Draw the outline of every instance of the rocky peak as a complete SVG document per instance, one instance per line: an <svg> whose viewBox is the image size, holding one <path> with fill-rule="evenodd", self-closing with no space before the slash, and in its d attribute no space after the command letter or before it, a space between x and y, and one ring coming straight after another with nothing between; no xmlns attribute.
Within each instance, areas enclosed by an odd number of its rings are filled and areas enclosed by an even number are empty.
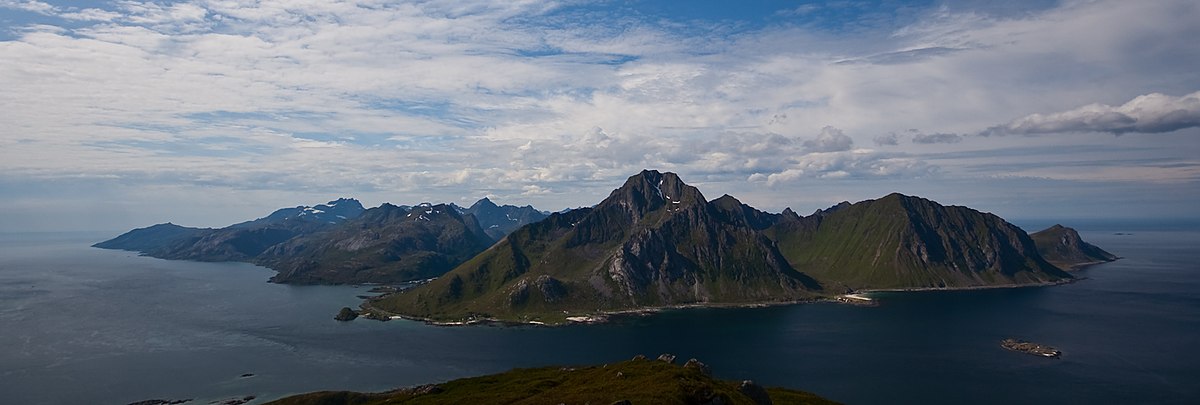
<svg viewBox="0 0 1200 405"><path fill-rule="evenodd" d="M630 177L621 187L615 190L603 201L596 206L599 210L604 211L617 206L635 221L649 213L665 207L672 209L679 209L705 203L705 199L698 189L685 183L674 173L669 172L663 173L652 170L645 170L638 174Z"/></svg>
<svg viewBox="0 0 1200 405"><path fill-rule="evenodd" d="M485 210L498 209L499 207L487 197L484 197L471 205L468 209L472 211Z"/></svg>
<svg viewBox="0 0 1200 405"><path fill-rule="evenodd" d="M739 200L727 194L709 203L729 222L729 223L752 228L756 230L762 230L774 224L782 216L767 213L756 209L739 201Z"/></svg>
<svg viewBox="0 0 1200 405"><path fill-rule="evenodd" d="M835 205L825 209L818 209L811 215L818 216L825 216L849 207L852 205L847 201L843 201ZM890 197L893 199L901 199L907 197L899 193L894 193L879 200L883 200ZM785 210L784 215L791 211L790 208Z"/></svg>
<svg viewBox="0 0 1200 405"><path fill-rule="evenodd" d="M799 215L789 207L783 210L780 215L784 218L791 220L796 220L801 219Z"/></svg>

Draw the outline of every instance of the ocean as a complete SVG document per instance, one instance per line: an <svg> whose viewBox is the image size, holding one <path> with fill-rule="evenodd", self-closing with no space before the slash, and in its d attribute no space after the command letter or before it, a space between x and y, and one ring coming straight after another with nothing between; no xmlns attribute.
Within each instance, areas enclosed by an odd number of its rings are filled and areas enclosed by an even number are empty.
<svg viewBox="0 0 1200 405"><path fill-rule="evenodd" d="M1078 228L1085 239L1125 258L1077 272L1085 279L1062 286L964 291L876 293L877 308L821 303L762 308L673 310L647 316L622 318L607 324L558 327L437 327L410 321L332 320L341 306L356 307L367 286L292 286L267 283L273 271L248 264L169 261L88 247L115 234L77 233L0 234L0 402L27 404L124 404L145 399L192 399L195 404L254 395L256 404L290 394L319 390L375 391L534 366L609 363L644 355L668 353L709 363L717 377L806 390L848 404L925 403L929 404L1200 403L1200 273L1200 229L1098 226ZM1065 353L1058 360L1005 351L998 342L1010 336L1055 346Z"/></svg>

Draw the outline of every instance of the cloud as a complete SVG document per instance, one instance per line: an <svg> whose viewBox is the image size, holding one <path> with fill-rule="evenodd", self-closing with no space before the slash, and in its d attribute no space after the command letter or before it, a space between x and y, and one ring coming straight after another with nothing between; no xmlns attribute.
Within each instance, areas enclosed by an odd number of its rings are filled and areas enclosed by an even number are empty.
<svg viewBox="0 0 1200 405"><path fill-rule="evenodd" d="M548 194L552 193L552 190L536 185L526 185L522 187L523 192L520 194L525 195L535 195Z"/></svg>
<svg viewBox="0 0 1200 405"><path fill-rule="evenodd" d="M61 17L68 20L87 21L112 22L120 18L122 14L95 8L81 9L83 10L61 13L58 15Z"/></svg>
<svg viewBox="0 0 1200 405"><path fill-rule="evenodd" d="M963 137L957 134L947 133L937 133L931 134L917 133L912 136L912 142L918 144L957 143L962 141Z"/></svg>
<svg viewBox="0 0 1200 405"><path fill-rule="evenodd" d="M843 133L840 129L831 126L827 126L822 128L819 134L816 138L804 141L803 145L808 150L812 152L833 152L850 150L853 145L853 139Z"/></svg>
<svg viewBox="0 0 1200 405"><path fill-rule="evenodd" d="M894 146L899 144L899 136L894 132L884 135L876 136L873 140L876 145L881 146Z"/></svg>
<svg viewBox="0 0 1200 405"><path fill-rule="evenodd" d="M804 4L796 7L784 9L776 11L774 15L779 16L788 17L805 16L821 9L821 6L816 4Z"/></svg>
<svg viewBox="0 0 1200 405"><path fill-rule="evenodd" d="M0 44L0 180L43 182L84 176L148 188L168 184L232 189L421 195L403 200L455 200L461 196L487 194L561 206L587 204L620 179L643 168L670 170L709 187L759 189L764 181L783 189L804 179L854 179L863 189L888 187L898 179L939 175L987 178L1002 171L971 164L983 158L934 160L919 140L948 142L954 137L1037 111L1056 111L1084 100L1112 100L1150 92L1200 88L1200 51L1190 39L1200 36L1200 7L1188 0L1066 2L1047 8L1022 7L1004 17L973 9L906 7L886 23L860 13L802 7L789 14L787 24L747 24L723 19L697 23L641 15L609 2L486 2L138 1L96 2L83 9L34 1L0 0L0 7L41 13L35 23L5 28ZM1196 149L1172 142L1154 153L1177 158ZM980 154L1013 141L978 138ZM1167 112L1150 121L1185 123ZM932 135L901 131L895 128L930 128ZM529 184L554 192L526 194ZM873 142L889 153L861 148Z"/></svg>
<svg viewBox="0 0 1200 405"><path fill-rule="evenodd" d="M854 150L850 151L810 153L796 158L788 168L774 173L754 173L746 179L751 182L763 182L770 186L777 186L805 179L860 179L883 178L917 178L933 175L938 172L938 168L913 157L895 154L888 154L867 150Z"/></svg>
<svg viewBox="0 0 1200 405"><path fill-rule="evenodd" d="M1099 132L1120 135L1128 133L1167 133L1187 128L1200 127L1200 92L1195 92L1190 94L1178 97L1155 93L1138 96L1122 105L1114 106L1102 104L1092 104L1068 111L1046 114L1034 114L1000 125L991 127L981 132L982 136L1001 135L1032 135L1077 132Z"/></svg>
<svg viewBox="0 0 1200 405"><path fill-rule="evenodd" d="M0 0L0 8L4 8L20 10L46 15L50 15L54 13L58 10L55 6L41 1L33 0L26 0L22 1L12 0Z"/></svg>

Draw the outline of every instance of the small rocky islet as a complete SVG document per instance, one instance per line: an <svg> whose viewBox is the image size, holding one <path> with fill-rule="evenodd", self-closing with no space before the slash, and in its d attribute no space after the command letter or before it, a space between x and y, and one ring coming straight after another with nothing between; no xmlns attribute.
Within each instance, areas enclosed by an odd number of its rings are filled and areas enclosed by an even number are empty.
<svg viewBox="0 0 1200 405"><path fill-rule="evenodd" d="M1018 339L1009 338L1001 341L1000 346L1010 351L1025 353L1038 356L1050 358L1059 358L1062 354L1060 350L1050 346Z"/></svg>

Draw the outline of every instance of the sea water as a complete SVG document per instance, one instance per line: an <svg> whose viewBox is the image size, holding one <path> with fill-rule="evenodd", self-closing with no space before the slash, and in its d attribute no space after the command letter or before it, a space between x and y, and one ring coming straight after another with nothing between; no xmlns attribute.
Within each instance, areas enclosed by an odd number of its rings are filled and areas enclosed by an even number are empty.
<svg viewBox="0 0 1200 405"><path fill-rule="evenodd" d="M341 306L356 306L369 288L348 286L295 286L266 283L273 271L247 264L170 261L87 247L111 234L0 234L0 402L30 404L123 404L146 399L193 399L197 403L254 395L257 403L295 393L322 390L377 391L533 366L607 363L664 352L705 361L719 378L801 389L851 404L920 403L1200 403L1200 309L1200 229L1139 229L1123 226L1082 228L1083 238L1125 258L1079 271L1082 281L1054 287L875 294L877 308L823 303L764 308L676 310L603 324L560 327L437 327L409 321L378 322L362 319L344 323L331 319ZM1058 360L1003 350L998 342L1011 336L1057 347L1065 354Z"/></svg>

